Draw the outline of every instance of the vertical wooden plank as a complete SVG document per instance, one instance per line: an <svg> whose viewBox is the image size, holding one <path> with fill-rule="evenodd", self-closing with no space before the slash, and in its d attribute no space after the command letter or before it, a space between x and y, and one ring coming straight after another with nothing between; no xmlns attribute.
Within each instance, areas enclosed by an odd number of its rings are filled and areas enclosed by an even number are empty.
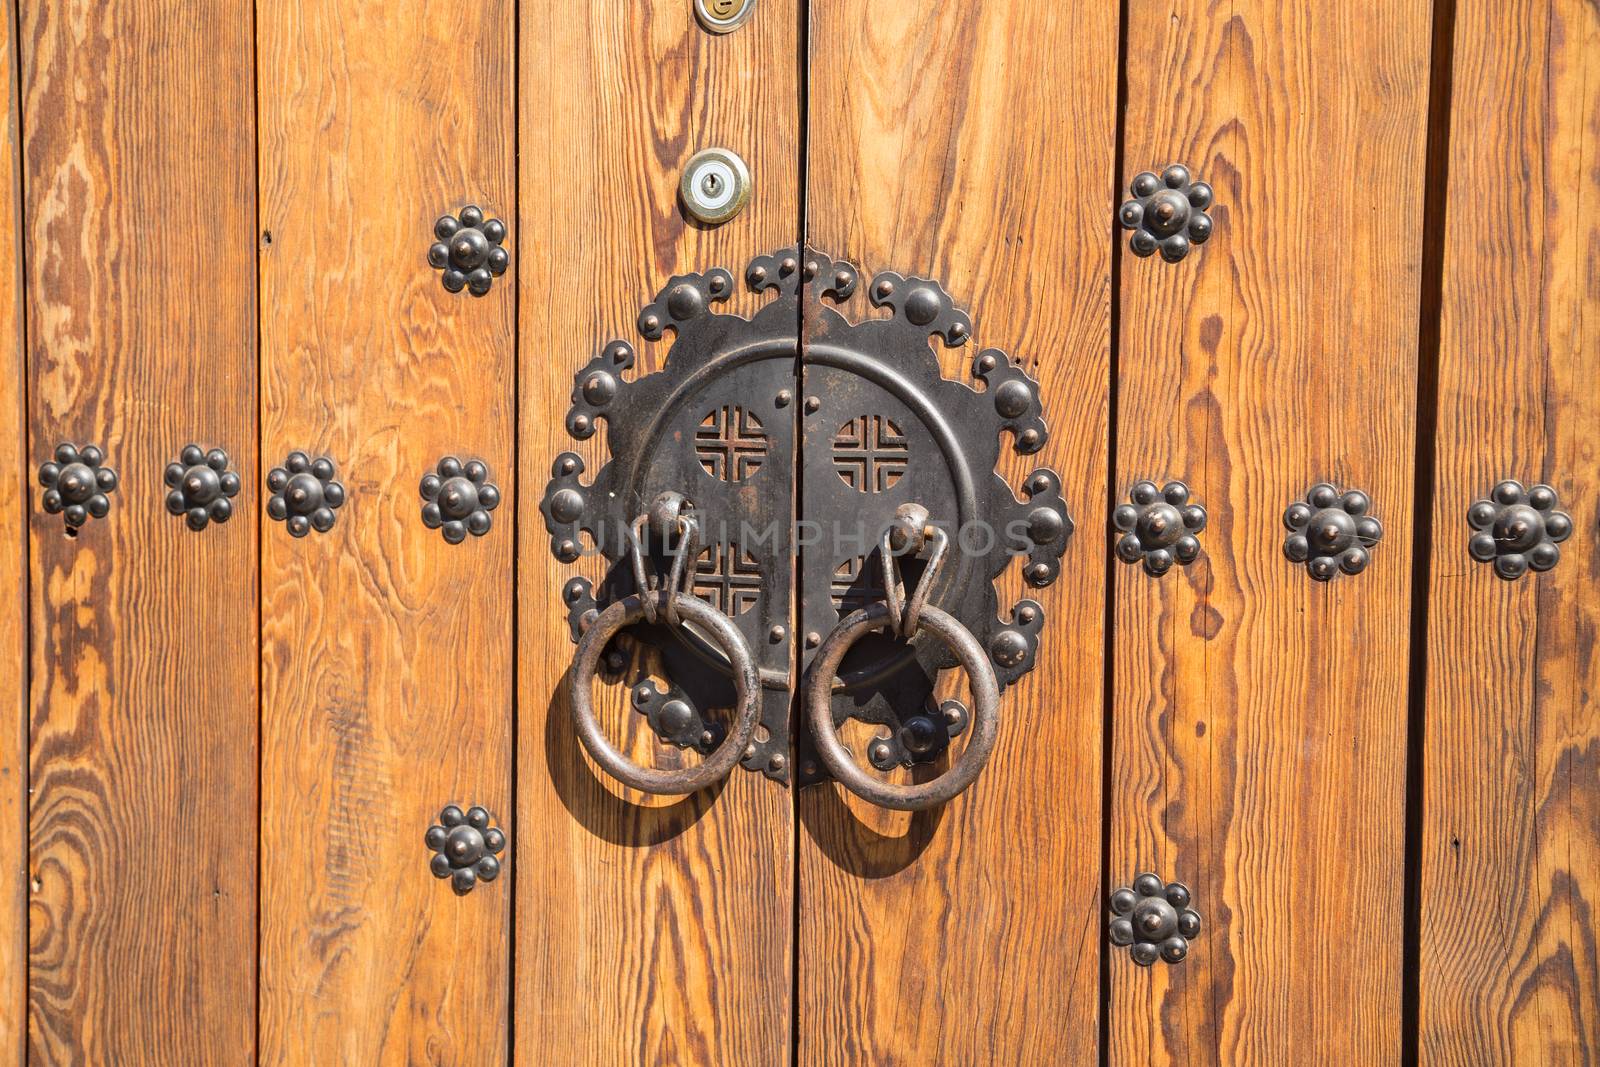
<svg viewBox="0 0 1600 1067"><path fill-rule="evenodd" d="M1600 10L1580 1L1495 3L1463 0L1455 7L1453 92L1441 308L1435 501L1426 687L1425 796L1421 836L1420 1061L1426 1064L1591 1064L1600 1059L1600 723L1600 663L1593 653L1600 622L1600 549L1594 521L1600 502L1600 363L1596 359L1600 302L1593 264L1600 214ZM1504 478L1553 485L1576 527L1553 571L1507 583L1468 556L1467 510Z"/></svg>
<svg viewBox="0 0 1600 1067"><path fill-rule="evenodd" d="M32 480L28 472L25 343L22 304L20 144L15 52L15 3L0 4L0 172L0 262L10 265L0 279L0 412L10 424L0 439L0 550L0 601L12 606L0 613L0 855L5 856L0 882L0 1055L9 1054L22 1063L26 1047L26 973L28 885L27 810L27 615L28 589L26 517Z"/></svg>
<svg viewBox="0 0 1600 1067"><path fill-rule="evenodd" d="M792 956L792 797L782 786L737 768L722 788L683 798L648 798L612 783L584 754L571 727L566 671L573 657L561 587L575 572L598 578L596 559L569 568L554 562L537 501L558 452L578 451L592 477L604 458L603 434L579 446L563 429L575 374L612 338L627 338L639 349L634 378L659 370L670 343L642 343L635 318L671 275L726 266L739 278L748 259L794 243L797 234L799 149L798 10L795 0L764 0L743 28L720 38L700 30L686 1L565 3L532 0L521 5L521 208L527 236L521 269L520 450L525 497L519 519L519 855L526 857L518 878L516 1029L518 1062L528 1064L789 1063ZM685 224L676 201L681 168L694 152L713 145L737 151L752 171L753 197L741 215L715 229ZM600 718L644 761L671 757L624 707ZM740 291L726 308L747 316L763 301Z"/></svg>
<svg viewBox="0 0 1600 1067"><path fill-rule="evenodd" d="M279 463L295 448L332 457L348 496L330 533L292 539L283 525L263 517L263 707L261 1059L273 1063L422 1062L496 1063L507 1058L510 876L459 897L430 876L423 834L445 804L484 805L516 843L510 808L512 586L514 273L524 246L514 213L513 26L510 0L448 6L416 1L314 0L260 9L263 467ZM446 292L426 260L435 218L471 203L506 223L513 266L482 299ZM420 521L419 480L445 455L485 461L504 498L487 535L451 546Z"/></svg>
<svg viewBox="0 0 1600 1067"><path fill-rule="evenodd" d="M250 4L241 0L141 0L117 4L24 3L21 20L31 469L50 457L58 442L100 446L120 478L108 515L65 537L61 516L42 512L37 485L30 490L32 600L29 1057L42 1062L148 1063L241 1062L254 1052L257 639L257 528L246 516L195 533L164 507L163 470L189 442L224 449L247 480L240 507L252 504L256 451L254 112Z"/></svg>
<svg viewBox="0 0 1600 1067"><path fill-rule="evenodd" d="M1038 456L1009 457L1003 472L1014 486L1036 464L1056 470L1080 533L1070 542L1056 586L1037 594L1047 619L1035 670L1004 695L1000 740L977 783L938 812L909 816L865 806L830 784L801 793L798 1055L801 1063L1094 1063L1098 1047L1104 546L1110 266L1117 47L1116 5L813 0L810 32L807 240L867 272L886 269L938 279L973 319L976 342L1004 349L1039 380L1052 437ZM969 382L973 348L941 351L944 376ZM1023 591L1014 563L1001 595L1007 606ZM873 315L860 294L846 314Z"/></svg>
<svg viewBox="0 0 1600 1067"><path fill-rule="evenodd" d="M1121 949L1111 959L1111 1062L1129 1064L1394 1062L1399 1055L1411 512L1431 9L1421 0L1388 6L1376 20L1369 5L1346 0L1310 6L1251 0L1220 6L1201 0L1129 0L1124 184L1140 171L1182 162L1215 187L1214 236L1177 266L1122 251L1117 489L1123 495L1138 478L1185 480L1210 517L1200 562L1156 580L1128 567L1116 575L1111 884L1148 870L1188 884L1206 925L1183 965L1139 969ZM1321 480L1367 493L1386 532L1365 572L1321 584L1284 557L1283 510Z"/></svg>

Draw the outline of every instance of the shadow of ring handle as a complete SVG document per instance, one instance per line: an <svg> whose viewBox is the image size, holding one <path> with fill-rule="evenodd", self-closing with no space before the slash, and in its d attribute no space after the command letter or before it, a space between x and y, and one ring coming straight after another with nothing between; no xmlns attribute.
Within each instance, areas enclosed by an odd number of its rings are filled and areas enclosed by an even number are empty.
<svg viewBox="0 0 1600 1067"><path fill-rule="evenodd" d="M639 595L631 595L608 606L586 630L578 644L570 677L572 714L579 739L594 760L615 779L640 791L660 795L683 795L714 784L726 777L741 759L758 726L760 684L751 650L743 635L727 616L695 597L681 592L670 594L675 609L685 621L695 623L710 633L729 659L737 696L735 719L724 742L697 766L671 770L644 768L631 761L606 739L596 719L591 690L596 668L605 646L618 631L645 618L644 602ZM670 597L666 592L654 592L658 611L665 611Z"/></svg>
<svg viewBox="0 0 1600 1067"><path fill-rule="evenodd" d="M806 680L805 703L807 719L821 759L836 780L859 797L886 808L911 811L923 810L946 802L967 788L976 778L991 755L999 730L999 689L989 658L973 634L950 614L930 605L922 607L917 628L931 631L953 650L970 677L974 705L970 738L954 764L935 780L915 785L902 785L886 782L862 769L839 738L833 720L832 693L838 668L851 646L866 633L891 626L890 610L883 602L874 603L844 618L821 645Z"/></svg>

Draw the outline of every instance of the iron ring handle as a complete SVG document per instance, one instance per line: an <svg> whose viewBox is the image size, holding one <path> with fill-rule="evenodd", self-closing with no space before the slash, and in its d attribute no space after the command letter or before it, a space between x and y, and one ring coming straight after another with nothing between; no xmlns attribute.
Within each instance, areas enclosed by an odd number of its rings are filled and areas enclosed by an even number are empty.
<svg viewBox="0 0 1600 1067"><path fill-rule="evenodd" d="M759 720L759 697L761 686L748 642L727 616L691 594L658 592L649 593L659 613L674 610L685 620L708 630L728 657L737 694L735 722L721 745L698 765L674 771L641 767L622 754L604 735L595 716L591 687L603 649L618 631L646 618L646 604L640 595L631 595L610 605L591 624L578 643L570 676L572 714L579 740L596 762L617 780L636 789L656 795L685 795L724 779L738 763L752 739Z"/></svg>
<svg viewBox="0 0 1600 1067"><path fill-rule="evenodd" d="M929 630L949 644L970 677L974 704L970 739L953 766L936 779L917 785L900 785L882 781L860 768L838 736L833 720L832 693L835 677L845 653L867 632L893 626L890 609L884 602L875 602L845 617L821 644L806 682L806 715L821 759L836 780L859 797L886 808L910 811L921 810L945 803L969 787L988 761L997 739L999 722L999 687L988 656L972 633L954 617L931 604L921 607L917 628Z"/></svg>

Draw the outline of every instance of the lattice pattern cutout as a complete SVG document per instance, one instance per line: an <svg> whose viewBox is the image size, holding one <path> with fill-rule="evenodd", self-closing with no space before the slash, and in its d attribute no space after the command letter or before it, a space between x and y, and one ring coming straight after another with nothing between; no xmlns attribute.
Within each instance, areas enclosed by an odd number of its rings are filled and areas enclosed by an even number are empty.
<svg viewBox="0 0 1600 1067"><path fill-rule="evenodd" d="M704 416L695 433L695 448L697 457L706 474L725 482L744 482L755 474L763 464L769 445L768 437L759 418L742 406L729 404L716 408Z"/></svg>
<svg viewBox="0 0 1600 1067"><path fill-rule="evenodd" d="M860 415L840 427L833 442L833 456L835 467L841 479L849 486L863 493L880 493L892 487L906 472L909 459L909 445L899 427L885 415Z"/></svg>
<svg viewBox="0 0 1600 1067"><path fill-rule="evenodd" d="M723 542L709 546L701 552L696 562L694 581L694 594L732 618L752 609L759 602L763 575L758 562L751 553L736 543Z"/></svg>

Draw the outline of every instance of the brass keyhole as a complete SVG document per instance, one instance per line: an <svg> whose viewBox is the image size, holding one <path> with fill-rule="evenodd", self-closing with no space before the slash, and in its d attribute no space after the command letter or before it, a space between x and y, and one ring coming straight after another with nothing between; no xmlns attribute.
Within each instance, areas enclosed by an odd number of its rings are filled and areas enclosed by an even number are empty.
<svg viewBox="0 0 1600 1067"><path fill-rule="evenodd" d="M723 181L720 175L715 173L709 173L702 180L702 189L708 197L714 198L720 195L723 187Z"/></svg>
<svg viewBox="0 0 1600 1067"><path fill-rule="evenodd" d="M696 16L704 29L714 34L728 33L743 24L750 16L755 6L756 0L692 0Z"/></svg>

